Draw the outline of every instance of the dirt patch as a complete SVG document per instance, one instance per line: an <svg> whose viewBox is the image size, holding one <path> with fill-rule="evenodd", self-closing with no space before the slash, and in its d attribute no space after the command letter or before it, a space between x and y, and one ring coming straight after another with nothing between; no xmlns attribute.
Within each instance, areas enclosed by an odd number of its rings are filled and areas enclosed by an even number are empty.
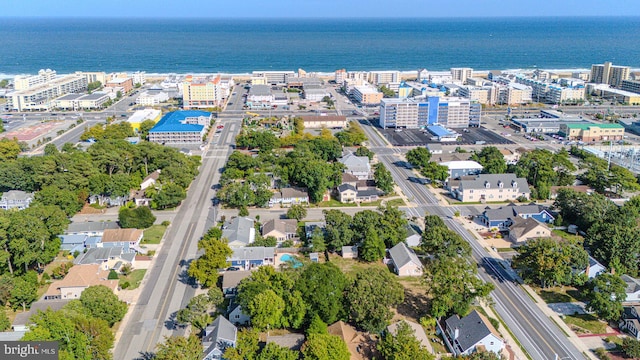
<svg viewBox="0 0 640 360"><path fill-rule="evenodd" d="M424 291L424 290L405 288L404 292L405 298L404 302L398 305L396 309L397 315L393 317L398 319L405 318L419 323L419 319L427 314L429 303L429 299Z"/></svg>
<svg viewBox="0 0 640 360"><path fill-rule="evenodd" d="M105 211L105 209L97 209L93 207L92 208L89 204L85 204L79 213L79 214L83 215L98 214L103 214Z"/></svg>

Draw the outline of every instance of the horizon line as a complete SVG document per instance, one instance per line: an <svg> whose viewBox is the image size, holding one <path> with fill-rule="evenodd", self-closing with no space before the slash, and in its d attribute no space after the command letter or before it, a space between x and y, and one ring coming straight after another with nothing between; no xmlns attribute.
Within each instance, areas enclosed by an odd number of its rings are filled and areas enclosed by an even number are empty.
<svg viewBox="0 0 640 360"><path fill-rule="evenodd" d="M220 20L323 20L364 20L368 19L375 20L412 20L435 19L457 20L460 19L491 19L554 18L640 18L640 15L501 15L479 16L388 16L390 17L380 16L307 16L303 15L299 16L212 16L208 17L202 16L156 16L150 15L146 16L126 15L108 15L104 16L84 15L64 15L60 16L54 15L12 15L6 16L0 15L0 19L161 19Z"/></svg>

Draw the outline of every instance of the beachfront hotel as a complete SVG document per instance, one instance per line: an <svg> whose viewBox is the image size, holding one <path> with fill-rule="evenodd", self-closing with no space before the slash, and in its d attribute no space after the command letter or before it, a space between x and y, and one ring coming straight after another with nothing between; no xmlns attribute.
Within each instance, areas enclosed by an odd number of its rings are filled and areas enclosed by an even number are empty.
<svg viewBox="0 0 640 360"><path fill-rule="evenodd" d="M183 88L183 105L184 109L203 108L212 108L221 105L224 96L221 87L221 75L214 76L196 77L188 74L182 84Z"/></svg>
<svg viewBox="0 0 640 360"><path fill-rule="evenodd" d="M471 126L478 126L480 121L481 113L481 105L464 98L454 97L444 98L436 96L429 96L426 100L391 98L382 99L380 105L380 112L379 125L383 128L404 128L409 129L424 128L429 125L437 124L449 128L465 128Z"/></svg>
<svg viewBox="0 0 640 360"><path fill-rule="evenodd" d="M591 82L603 84L608 84L616 87L620 87L623 81L629 79L630 69L628 66L618 66L614 65L610 62L606 62L603 64L596 64L592 65L591 72Z"/></svg>
<svg viewBox="0 0 640 360"><path fill-rule="evenodd" d="M87 80L85 76L74 74L64 75L58 76L54 70L41 70L38 75L32 76L17 76L15 79L15 91L7 95L8 107L13 110L20 111L42 110L47 111L51 110L55 105L55 99L66 94L83 92L87 90Z"/></svg>

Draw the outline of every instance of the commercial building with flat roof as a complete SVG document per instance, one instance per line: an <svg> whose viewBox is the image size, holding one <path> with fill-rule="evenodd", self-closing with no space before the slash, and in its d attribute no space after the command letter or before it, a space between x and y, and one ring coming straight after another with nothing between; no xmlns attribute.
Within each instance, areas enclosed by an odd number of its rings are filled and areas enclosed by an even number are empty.
<svg viewBox="0 0 640 360"><path fill-rule="evenodd" d="M201 144L206 131L210 125L211 117L211 113L202 111L176 111L165 114L162 118L149 132L149 141L164 144Z"/></svg>
<svg viewBox="0 0 640 360"><path fill-rule="evenodd" d="M137 110L127 121L136 133L140 131L141 123L147 120L151 120L155 123L158 123L161 117L161 111L153 109L146 109L142 110Z"/></svg>
<svg viewBox="0 0 640 360"><path fill-rule="evenodd" d="M39 79L45 79L45 82L25 80L29 86L28 88L7 94L8 108L18 111L41 110L47 111L51 109L55 106L55 99L63 95L71 93L79 93L87 90L87 79L83 76L75 74L56 76L54 71Z"/></svg>
<svg viewBox="0 0 640 360"><path fill-rule="evenodd" d="M137 104L145 106L156 106L164 102L168 101L169 97L167 93L163 91L159 90L149 90L140 94L136 101Z"/></svg>
<svg viewBox="0 0 640 360"><path fill-rule="evenodd" d="M630 92L638 94L640 94L640 80L624 80L621 86L621 90Z"/></svg>
<svg viewBox="0 0 640 360"><path fill-rule="evenodd" d="M364 85L360 86L354 86L351 93L355 101L361 104L366 105L375 105L379 104L383 97L383 94L373 87Z"/></svg>
<svg viewBox="0 0 640 360"><path fill-rule="evenodd" d="M600 141L605 141L609 140L611 141L622 140L624 136L624 127L619 124L599 124L588 123L584 124L560 124L560 135L565 137L569 140L576 140L585 142Z"/></svg>
<svg viewBox="0 0 640 360"><path fill-rule="evenodd" d="M253 71L252 78L264 78L266 82L266 85L283 85L287 84L288 77L295 77L295 72L291 71Z"/></svg>
<svg viewBox="0 0 640 360"><path fill-rule="evenodd" d="M632 92L619 89L613 88L606 84L590 84L587 86L587 90L590 94L598 96L606 100L613 101L619 103L634 105L640 105L640 94Z"/></svg>
<svg viewBox="0 0 640 360"><path fill-rule="evenodd" d="M105 103L106 103L110 100L110 96L105 93L100 93L96 92L91 94L68 94L61 97L55 100L55 107L59 109L66 110L94 109L103 108Z"/></svg>
<svg viewBox="0 0 640 360"><path fill-rule="evenodd" d="M203 108L212 108L221 105L223 98L223 93L220 85L221 79L220 75L213 76L197 77L191 75L187 75L182 83L183 93L183 105L184 109Z"/></svg>
<svg viewBox="0 0 640 360"><path fill-rule="evenodd" d="M467 99L454 97L448 98L435 96L431 96L421 100L409 98L390 98L382 99L380 105L380 112L379 125L384 128L405 128L410 129L423 128L429 125L437 124L451 128L461 128L479 125L481 116L481 105L477 103L473 103Z"/></svg>
<svg viewBox="0 0 640 360"><path fill-rule="evenodd" d="M337 128L341 129L346 127L347 121L346 116L331 115L329 116L302 116L304 127L310 129L316 129L324 127L336 129Z"/></svg>
<svg viewBox="0 0 640 360"><path fill-rule="evenodd" d="M464 84L466 82L467 78L471 78L473 74L473 69L471 68L450 68L451 76L452 81L457 82Z"/></svg>
<svg viewBox="0 0 640 360"><path fill-rule="evenodd" d="M105 85L105 87L110 87L115 88L119 87L123 89L124 93L128 93L133 90L134 82L133 84L133 79L128 77L116 77L116 78L109 79Z"/></svg>

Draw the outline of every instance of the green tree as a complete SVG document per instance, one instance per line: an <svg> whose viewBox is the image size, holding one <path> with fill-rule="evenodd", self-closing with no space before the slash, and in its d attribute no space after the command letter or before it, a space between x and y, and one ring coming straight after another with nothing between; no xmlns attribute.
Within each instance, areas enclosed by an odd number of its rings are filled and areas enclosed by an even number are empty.
<svg viewBox="0 0 640 360"><path fill-rule="evenodd" d="M420 247L425 253L439 257L453 257L460 256L469 257L471 254L471 247L458 233L444 226L433 226L431 227L427 227L423 232Z"/></svg>
<svg viewBox="0 0 640 360"><path fill-rule="evenodd" d="M255 360L298 360L299 353L288 348L280 346L274 343L267 343L267 344L260 353Z"/></svg>
<svg viewBox="0 0 640 360"><path fill-rule="evenodd" d="M99 81L94 81L96 82L91 82L89 83L87 88L89 93L90 93L95 90L100 88L102 85L103 84Z"/></svg>
<svg viewBox="0 0 640 360"><path fill-rule="evenodd" d="M246 328L241 330L237 334L236 346L227 348L222 357L229 360L250 360L255 359L259 349L259 331L252 328Z"/></svg>
<svg viewBox="0 0 640 360"><path fill-rule="evenodd" d="M63 210L69 218L81 210L84 203L84 201L80 198L78 193L70 190L61 189L56 186L46 186L35 194L35 201L44 205L54 205Z"/></svg>
<svg viewBox="0 0 640 360"><path fill-rule="evenodd" d="M415 167L420 168L426 167L430 160L432 155L426 147L418 147L408 151L406 155L406 159L411 165Z"/></svg>
<svg viewBox="0 0 640 360"><path fill-rule="evenodd" d="M374 262L379 261L384 258L385 252L385 244L378 234L378 232L374 225L370 225L367 229L364 234L364 239L361 246L360 253L360 257L364 260L370 262Z"/></svg>
<svg viewBox="0 0 640 360"><path fill-rule="evenodd" d="M383 163L378 163L373 166L374 170L374 179L376 187L380 189L385 195L391 193L393 190L393 186L394 182L391 174L389 170L385 167Z"/></svg>
<svg viewBox="0 0 640 360"><path fill-rule="evenodd" d="M344 291L347 285L347 281L341 270L331 263L313 263L304 269L294 287L296 290L300 291L303 299L308 306L310 316L317 314L321 319L327 323L332 323L339 319L340 315L344 312Z"/></svg>
<svg viewBox="0 0 640 360"><path fill-rule="evenodd" d="M513 260L513 266L521 270L521 275L524 280L530 283L534 283L544 288L550 286L571 284L573 279L573 275L586 268L587 264L588 256L581 243L573 241L568 241L560 242L549 238L533 239L519 248L519 253Z"/></svg>
<svg viewBox="0 0 640 360"><path fill-rule="evenodd" d="M351 356L344 340L337 336L326 334L310 334L307 339L302 348L302 352L304 360L349 360Z"/></svg>
<svg viewBox="0 0 640 360"><path fill-rule="evenodd" d="M372 160L375 154L375 153L371 151L371 150L364 146L360 146L355 152L355 155L358 156L366 156L370 159L368 160Z"/></svg>
<svg viewBox="0 0 640 360"><path fill-rule="evenodd" d="M3 161L16 160L21 150L17 140L10 140L6 138L2 138L0 141L0 160Z"/></svg>
<svg viewBox="0 0 640 360"><path fill-rule="evenodd" d="M325 230L328 248L334 250L339 250L343 246L352 244L354 234L351 228L351 224L353 220L351 216L339 210L323 210L326 226Z"/></svg>
<svg viewBox="0 0 640 360"><path fill-rule="evenodd" d="M156 219L152 212L150 208L146 206L141 206L133 209L122 207L119 211L119 215L118 217L121 228L130 228L145 229L153 225Z"/></svg>
<svg viewBox="0 0 640 360"><path fill-rule="evenodd" d="M268 289L259 294L250 301L246 309L251 318L251 321L254 326L259 329L278 328L281 324L281 320L285 307L284 300L272 290Z"/></svg>
<svg viewBox="0 0 640 360"><path fill-rule="evenodd" d="M385 268L376 267L365 270L361 270L356 273L354 281L346 292L346 303L348 304L350 320L359 328L372 333L377 333L383 330L388 324L393 315L389 308L398 305L404 301L404 288L390 272Z"/></svg>
<svg viewBox="0 0 640 360"><path fill-rule="evenodd" d="M398 323L395 333L385 332L382 337L377 346L383 359L386 360L413 360L417 359L426 360L431 360L435 358L428 350L421 345L420 341L416 339L413 329L405 322L402 321Z"/></svg>
<svg viewBox="0 0 640 360"><path fill-rule="evenodd" d="M147 138L149 131L157 124L152 120L144 120L141 124L140 122L140 127L138 131L139 134L142 139L147 139Z"/></svg>
<svg viewBox="0 0 640 360"><path fill-rule="evenodd" d="M637 340L630 337L626 337L623 339L622 346L623 352L624 352L626 356L633 358L640 358L640 341Z"/></svg>
<svg viewBox="0 0 640 360"><path fill-rule="evenodd" d="M499 174L506 173L507 165L503 155L497 147L493 146L487 146L482 149L479 153L475 153L471 156L471 160L475 161L483 166L483 173L492 174Z"/></svg>
<svg viewBox="0 0 640 360"><path fill-rule="evenodd" d="M7 316L6 312L3 308L1 312L0 310L0 331L5 331L11 328L11 322Z"/></svg>
<svg viewBox="0 0 640 360"><path fill-rule="evenodd" d="M14 311L20 307L25 311L31 304L37 300L37 291L38 287L37 280L37 275L34 282L33 275L28 274L21 277L15 278L13 282L13 286L11 293L10 302Z"/></svg>
<svg viewBox="0 0 640 360"><path fill-rule="evenodd" d="M307 216L307 210L301 205L296 204L291 207L286 213L286 217L289 219L294 219L298 221L300 221Z"/></svg>
<svg viewBox="0 0 640 360"><path fill-rule="evenodd" d="M384 85L383 85L379 87L379 91L382 92L384 97L386 98L390 98L395 97L395 92Z"/></svg>
<svg viewBox="0 0 640 360"><path fill-rule="evenodd" d="M226 242L213 238L204 237L203 239L198 242L198 250L205 250L201 257L191 262L189 266L188 273L189 276L195 279L204 287L210 287L216 284L219 275L217 269L224 268L227 266L227 259L233 253Z"/></svg>
<svg viewBox="0 0 640 360"><path fill-rule="evenodd" d="M199 338L194 334L190 334L189 337L179 336L166 337L163 343L158 344L154 359L159 360L172 360L176 359L185 360L199 360L202 356L202 345Z"/></svg>
<svg viewBox="0 0 640 360"><path fill-rule="evenodd" d="M317 314L313 316L307 329L307 335L314 334L328 334L328 327L326 323L322 321L322 320Z"/></svg>
<svg viewBox="0 0 640 360"><path fill-rule="evenodd" d="M124 301L120 301L113 291L105 286L101 285L91 286L83 291L80 297L80 301L85 308L88 309L91 315L97 318L106 321L111 326L123 318L127 311L127 305Z"/></svg>
<svg viewBox="0 0 640 360"><path fill-rule="evenodd" d="M430 313L434 317L440 317L452 314L463 314L468 312L470 304L477 298L482 298L488 295L493 289L492 284L484 283L477 276L476 263L472 264L469 259L462 257L442 257L429 260L424 269L424 277L427 288L427 292L432 299Z"/></svg>
<svg viewBox="0 0 640 360"><path fill-rule="evenodd" d="M437 164L435 161L427 162L427 165L421 169L420 173L427 178L432 180L445 181L449 176L449 171L447 166Z"/></svg>
<svg viewBox="0 0 640 360"><path fill-rule="evenodd" d="M65 360L77 359L84 360L92 360L90 350L90 342L88 336L77 329L75 324L73 318L63 311L54 311L48 308L46 311L37 313L30 318L32 325L27 333L23 336L22 341L57 341L59 346L59 358Z"/></svg>
<svg viewBox="0 0 640 360"><path fill-rule="evenodd" d="M379 219L379 225L378 230L382 231L380 234L387 248L391 248L400 242L405 240L407 237L407 230L408 222L404 212L397 207L392 206L387 203L384 207L380 206L378 210L382 215Z"/></svg>
<svg viewBox="0 0 640 360"><path fill-rule="evenodd" d="M324 235L321 229L317 227L316 227L311 235L310 240L309 238L308 243L312 248L314 252L324 252L327 248Z"/></svg>
<svg viewBox="0 0 640 360"><path fill-rule="evenodd" d="M615 321L619 319L623 310L622 303L626 298L626 283L617 274L601 273L587 283L585 294L588 299L586 310L595 312L599 318L609 321Z"/></svg>
<svg viewBox="0 0 640 360"><path fill-rule="evenodd" d="M152 199L153 200L152 204L159 209L165 209L175 207L180 205L181 201L186 198L186 193L185 189L181 186L171 182L163 184L161 189L157 192L155 194Z"/></svg>

